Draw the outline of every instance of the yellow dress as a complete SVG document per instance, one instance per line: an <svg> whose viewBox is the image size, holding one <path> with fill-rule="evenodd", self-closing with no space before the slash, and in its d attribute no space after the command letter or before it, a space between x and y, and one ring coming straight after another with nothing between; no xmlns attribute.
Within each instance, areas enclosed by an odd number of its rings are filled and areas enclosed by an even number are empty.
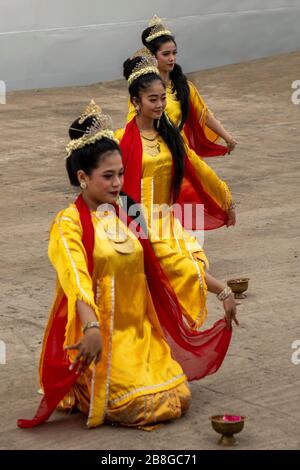
<svg viewBox="0 0 300 470"><path fill-rule="evenodd" d="M80 320L76 310L77 299L84 301L93 308L100 322L103 341L102 357L99 364L90 366L89 370L80 376L74 387L61 403L59 408L68 409L76 406L88 416L87 426L91 427L98 426L106 420L129 426L143 426L178 417L189 407L190 394L182 368L173 358L169 347L162 334L145 277L143 250L138 240L116 216L113 212L92 211L92 220L95 231L94 260L93 277L89 276L85 251L82 242L82 231L79 214L75 205L71 204L68 208L58 214L51 227L49 247L49 256L58 276L56 303L65 292L68 302L68 316L65 334L65 345L75 344L82 335ZM174 251L154 234L151 234L151 243L177 296L186 320L192 328L197 326L198 317L206 314L206 287L203 267L197 270L191 260ZM107 230L115 226L116 220L120 225L121 230L127 233L132 245L132 252L127 254L118 253L107 236ZM70 361L74 359L77 351L68 351ZM41 361L42 366L47 334L46 330Z"/></svg>
<svg viewBox="0 0 300 470"><path fill-rule="evenodd" d="M188 84L190 92L190 100L194 107L197 114L198 119L204 131L207 138L212 142L218 141L219 135L206 126L206 117L208 113L212 114L208 108L204 100L193 83L188 80ZM167 86L166 91L167 98L167 102L165 111L170 119L174 125L179 126L182 118L181 107L180 101L177 99L176 92L173 92L172 86ZM128 105L129 109L127 119L127 123L136 115L136 111L133 105L129 99ZM181 133L184 140L187 145L188 141L185 135L184 130L182 130Z"/></svg>
<svg viewBox="0 0 300 470"><path fill-rule="evenodd" d="M141 197L141 202L146 210L148 226L153 228L160 237L168 243L172 249L176 250L189 257L195 262L195 260L203 261L208 269L209 263L201 246L195 237L191 236L181 225L179 221L170 214L168 216L156 215L157 211L155 208L162 205L172 206L172 155L166 143L159 136L160 153L155 156L150 156L145 151L147 147L143 147L142 166ZM186 147L186 154L202 184L204 189L221 208L228 211L230 205L231 197L227 184L219 178L213 170L202 160L197 155L194 151ZM118 129L115 133L116 138L121 140L124 134L124 129Z"/></svg>

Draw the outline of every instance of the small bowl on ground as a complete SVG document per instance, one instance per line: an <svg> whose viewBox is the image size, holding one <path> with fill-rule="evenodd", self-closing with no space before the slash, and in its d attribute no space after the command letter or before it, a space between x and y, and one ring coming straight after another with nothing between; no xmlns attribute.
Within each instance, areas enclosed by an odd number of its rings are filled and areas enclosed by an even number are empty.
<svg viewBox="0 0 300 470"><path fill-rule="evenodd" d="M246 417L239 415L230 415L226 414L224 415L215 415L210 417L211 424L213 428L217 433L222 434L217 444L224 446L232 446L237 444L237 441L234 435L242 431Z"/></svg>

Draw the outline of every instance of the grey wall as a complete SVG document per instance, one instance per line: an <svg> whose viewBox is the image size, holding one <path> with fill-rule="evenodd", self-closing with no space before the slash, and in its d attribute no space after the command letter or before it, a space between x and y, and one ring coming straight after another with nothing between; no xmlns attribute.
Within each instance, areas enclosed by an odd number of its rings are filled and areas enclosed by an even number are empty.
<svg viewBox="0 0 300 470"><path fill-rule="evenodd" d="M140 33L154 13L166 19L166 23L176 36L179 47L178 61L186 72L263 57L274 54L300 50L300 0L121 0L50 0L0 0L0 80L6 81L7 90L44 87L87 84L104 80L120 78L122 74L121 64L130 54L140 46Z"/></svg>

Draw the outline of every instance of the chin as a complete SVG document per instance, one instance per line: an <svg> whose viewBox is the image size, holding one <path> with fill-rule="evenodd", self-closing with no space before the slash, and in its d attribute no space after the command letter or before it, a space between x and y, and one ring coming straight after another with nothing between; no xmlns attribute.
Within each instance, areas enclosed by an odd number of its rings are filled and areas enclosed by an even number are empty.
<svg viewBox="0 0 300 470"><path fill-rule="evenodd" d="M101 202L97 201L99 202L99 205L112 205L116 203L117 197L118 196L114 196L108 195L105 199L105 201L103 198Z"/></svg>
<svg viewBox="0 0 300 470"><path fill-rule="evenodd" d="M107 201L108 204L115 204L117 200L118 196L110 196Z"/></svg>

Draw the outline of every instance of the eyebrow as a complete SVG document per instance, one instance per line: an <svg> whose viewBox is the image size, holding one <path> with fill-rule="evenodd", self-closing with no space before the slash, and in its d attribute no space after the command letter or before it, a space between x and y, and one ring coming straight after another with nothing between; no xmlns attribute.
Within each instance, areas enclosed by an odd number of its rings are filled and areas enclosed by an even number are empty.
<svg viewBox="0 0 300 470"><path fill-rule="evenodd" d="M124 168L120 168L122 169L116 170L110 169L104 170L102 174L112 173L116 173L119 172L124 171Z"/></svg>
<svg viewBox="0 0 300 470"><path fill-rule="evenodd" d="M161 53L168 52L177 52L177 49L172 50L166 49L167 50L162 50Z"/></svg>
<svg viewBox="0 0 300 470"><path fill-rule="evenodd" d="M151 97L155 98L161 95L159 94L152 94L147 96L149 97L147 98L151 98ZM166 92L163 92L162 95L166 95Z"/></svg>

